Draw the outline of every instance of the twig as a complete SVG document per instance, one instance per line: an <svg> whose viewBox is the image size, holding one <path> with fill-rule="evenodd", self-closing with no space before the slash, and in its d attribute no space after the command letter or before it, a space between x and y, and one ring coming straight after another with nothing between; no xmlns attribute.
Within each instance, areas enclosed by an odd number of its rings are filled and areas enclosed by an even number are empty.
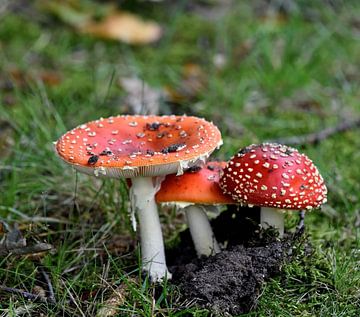
<svg viewBox="0 0 360 317"><path fill-rule="evenodd" d="M52 249L53 247L52 245L45 243L40 243L30 246L22 246L18 248L9 248L4 244L0 244L0 256L5 256L9 254L18 255L22 255L33 254L48 251Z"/></svg>
<svg viewBox="0 0 360 317"><path fill-rule="evenodd" d="M46 282L49 294L48 298L51 303L56 304L56 300L54 290L52 285L51 280L49 276L43 267L40 266L39 269Z"/></svg>
<svg viewBox="0 0 360 317"><path fill-rule="evenodd" d="M37 301L46 302L46 298L44 298L40 296L23 290L9 287L4 286L0 286L0 291L6 292L8 293L20 295L25 298L32 301Z"/></svg>
<svg viewBox="0 0 360 317"><path fill-rule="evenodd" d="M303 135L277 139L270 142L282 143L281 144L293 145L318 144L319 142L324 140L335 134L345 132L352 129L359 128L360 126L360 118L353 120L347 119L337 125L333 127L329 127L317 132Z"/></svg>

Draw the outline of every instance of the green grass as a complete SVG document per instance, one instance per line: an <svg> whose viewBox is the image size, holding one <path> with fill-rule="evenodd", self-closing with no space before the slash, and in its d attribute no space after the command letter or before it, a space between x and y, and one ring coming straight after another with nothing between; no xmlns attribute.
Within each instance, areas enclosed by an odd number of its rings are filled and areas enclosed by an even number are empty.
<svg viewBox="0 0 360 317"><path fill-rule="evenodd" d="M120 77L136 75L154 87L178 87L181 83L184 64L193 63L202 66L206 86L195 97L172 109L177 113L191 112L216 122L223 132L224 146L213 157L227 160L239 147L252 143L312 132L336 124L342 116L360 117L359 94L360 75L359 4L355 1L333 1L334 7L322 2L304 0L283 20L261 19L256 12L259 2L252 4L235 1L232 9L210 21L196 11L186 12L186 2L150 4L126 2L126 6L164 25L165 33L159 44L136 47L110 41L104 41L77 34L50 15L30 6L25 10L2 14L0 28L0 120L11 124L0 130L0 218L10 226L17 222L29 242L44 241L55 245L54 252L36 257L7 257L0 260L0 280L2 285L32 291L40 275L38 267L42 265L50 275L56 294L57 304L31 303L18 296L0 293L0 312L14 317L19 309L28 310L28 315L67 316L94 316L116 286L128 282L129 293L124 304L118 307L120 316L186 316L210 316L208 312L180 299L178 290L169 284L164 287L161 294L143 279L138 286L125 272L138 276L138 252L132 248L118 256L111 244L115 238L127 235L132 242L135 238L128 216L127 190L123 182L99 180L75 173L54 155L52 142L69 129L83 122L124 112L123 98L126 94L117 83ZM328 184L329 200L323 211L310 213L306 218L306 230L312 245L311 255L299 255L284 268L282 276L267 282L256 310L247 316L360 316L360 208L359 129L330 137L316 146L307 146L303 149L316 163ZM161 216L169 244L174 244L181 221L170 227L173 216L164 212ZM51 70L60 76L60 83L52 86L35 79L45 70ZM30 222L25 215L57 218L65 223ZM14 79L10 74L12 68L33 76L27 83ZM220 70L214 66L213 56L222 53L227 63ZM13 146L8 151L1 145L8 139ZM224 116L238 129L225 124Z"/></svg>

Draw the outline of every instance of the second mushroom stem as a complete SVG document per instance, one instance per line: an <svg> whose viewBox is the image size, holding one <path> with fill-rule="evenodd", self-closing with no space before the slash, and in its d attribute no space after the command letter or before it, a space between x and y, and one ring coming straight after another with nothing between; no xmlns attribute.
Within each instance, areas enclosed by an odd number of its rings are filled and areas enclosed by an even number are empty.
<svg viewBox="0 0 360 317"><path fill-rule="evenodd" d="M139 223L140 231L142 262L142 269L148 272L151 280L156 281L163 279L165 276L169 279L171 275L167 269L166 263L163 237L157 207L154 196L155 196L156 190L151 177L137 177L132 179L131 195L131 199L134 200L132 205L136 209Z"/></svg>
<svg viewBox="0 0 360 317"><path fill-rule="evenodd" d="M280 238L281 237L283 237L284 231L284 211L278 209L266 207L261 207L261 212L260 219L261 225L263 228L274 227L278 230Z"/></svg>
<svg viewBox="0 0 360 317"><path fill-rule="evenodd" d="M192 205L185 208L186 215L189 228L192 238L198 257L203 256L210 256L220 252L220 248L213 233L209 220L204 210L204 207L199 205Z"/></svg>

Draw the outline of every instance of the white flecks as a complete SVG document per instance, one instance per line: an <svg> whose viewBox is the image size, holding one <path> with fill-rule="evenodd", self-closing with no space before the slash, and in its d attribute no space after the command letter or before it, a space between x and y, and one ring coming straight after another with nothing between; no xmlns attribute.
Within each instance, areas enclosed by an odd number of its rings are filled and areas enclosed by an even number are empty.
<svg viewBox="0 0 360 317"><path fill-rule="evenodd" d="M94 168L94 175L97 177L101 175L105 175L104 176L106 175L106 170L105 168L101 166L101 167Z"/></svg>
<svg viewBox="0 0 360 317"><path fill-rule="evenodd" d="M140 132L136 134L136 136L137 138L141 138L145 137L145 133Z"/></svg>

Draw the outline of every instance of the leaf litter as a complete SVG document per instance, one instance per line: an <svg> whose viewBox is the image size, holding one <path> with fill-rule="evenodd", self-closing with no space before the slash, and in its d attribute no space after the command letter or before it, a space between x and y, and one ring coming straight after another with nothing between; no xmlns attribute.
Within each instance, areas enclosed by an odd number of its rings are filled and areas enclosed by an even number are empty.
<svg viewBox="0 0 360 317"><path fill-rule="evenodd" d="M50 13L57 17L64 23L69 25L79 33L88 35L103 39L114 40L120 41L132 45L143 45L156 42L162 37L163 31L161 26L154 21L146 21L134 14L120 9L115 5L111 3L95 3L84 0L76 2L70 0L64 1L57 1L39 0L38 3L39 8L46 12Z"/></svg>

